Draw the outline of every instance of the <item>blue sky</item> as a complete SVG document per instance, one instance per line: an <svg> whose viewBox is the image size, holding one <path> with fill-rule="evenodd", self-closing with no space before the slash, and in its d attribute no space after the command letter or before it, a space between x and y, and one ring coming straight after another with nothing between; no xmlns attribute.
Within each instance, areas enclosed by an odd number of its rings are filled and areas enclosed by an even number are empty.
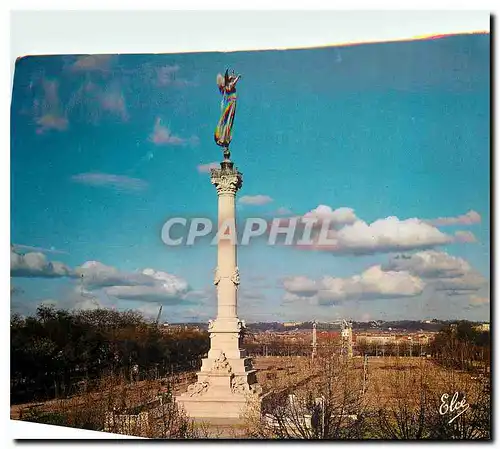
<svg viewBox="0 0 500 449"><path fill-rule="evenodd" d="M212 138L221 107L214 76L229 66L241 74L231 156L245 176L238 198L251 197L237 204L238 217L301 216L311 211L337 219L337 248L267 246L263 240L238 250L241 279L239 315L248 321L358 319L489 318L490 200L489 35L467 35L428 40L298 50L158 55L122 55L25 57L17 61L13 88L11 142L11 307L14 312L29 313L42 301L75 308L103 306L138 309L153 316L162 303L166 321L206 320L215 316L215 294L212 281L217 249L203 242L193 247L167 247L160 238L162 224L170 217L216 217L217 200L205 166L222 158Z"/></svg>

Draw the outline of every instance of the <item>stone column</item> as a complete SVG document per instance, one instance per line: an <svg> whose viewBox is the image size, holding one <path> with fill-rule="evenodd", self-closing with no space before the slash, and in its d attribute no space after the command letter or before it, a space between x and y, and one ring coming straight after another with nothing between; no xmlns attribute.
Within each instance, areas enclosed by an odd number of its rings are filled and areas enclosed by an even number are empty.
<svg viewBox="0 0 500 449"><path fill-rule="evenodd" d="M210 347L207 358L203 359L201 368L197 375L199 380L194 384L189 386L187 392L175 399L182 405L189 416L195 418L241 418L247 411L247 406L251 404L259 409L261 388L256 384L256 371L252 367L251 360L240 347L241 335L246 324L237 317L237 294L240 281L237 263L237 242L235 212L235 197L242 184L242 175L234 166L227 150L219 168L211 170L211 182L216 187L218 198L218 234L217 265L215 271L214 284L217 289L217 318L209 321Z"/></svg>
<svg viewBox="0 0 500 449"><path fill-rule="evenodd" d="M242 175L228 158L221 162L221 168L211 170L211 182L216 188L218 196L218 232L219 240L218 244L217 267L215 271L214 283L218 290L218 298L217 323L224 321L231 322L238 322L237 313L237 291L239 284L239 271L237 265L237 241L235 207L235 195L242 185Z"/></svg>
<svg viewBox="0 0 500 449"><path fill-rule="evenodd" d="M217 315L216 320L208 324L211 335L211 346L208 359L215 358L222 352L231 362L233 370L244 371L241 357L245 354L239 349L240 334L245 324L237 318L237 294L240 281L237 263L237 243L235 201L236 194L242 185L242 175L234 166L227 153L223 162L220 163L220 169L211 169L211 182L216 187L218 198L218 229L217 266L215 270L214 283L217 289ZM206 363L202 366L202 372L205 368Z"/></svg>

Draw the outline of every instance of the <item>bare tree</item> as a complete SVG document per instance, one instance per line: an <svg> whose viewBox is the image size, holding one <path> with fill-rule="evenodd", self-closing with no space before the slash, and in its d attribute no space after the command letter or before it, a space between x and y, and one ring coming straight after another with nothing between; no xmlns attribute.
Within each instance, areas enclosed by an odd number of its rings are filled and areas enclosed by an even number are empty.
<svg viewBox="0 0 500 449"><path fill-rule="evenodd" d="M303 380L290 388L275 390L273 394L266 398L266 403L263 407L264 417L257 426L254 422L253 436L263 438L294 439L343 439L360 438L362 434L363 416L362 371L355 371L353 359L347 359L338 355L316 359L314 365L310 367L304 366L308 371L305 376L300 376Z"/></svg>
<svg viewBox="0 0 500 449"><path fill-rule="evenodd" d="M391 374L383 377L389 392L387 399L379 405L374 418L370 423L370 432L375 438L408 440L419 439L490 439L490 401L489 380L482 381L478 378L473 378L468 374L437 367L425 359L421 359L412 369L398 361L394 366ZM456 393L455 404L464 400L465 405L462 409L450 410L449 406L451 399Z"/></svg>

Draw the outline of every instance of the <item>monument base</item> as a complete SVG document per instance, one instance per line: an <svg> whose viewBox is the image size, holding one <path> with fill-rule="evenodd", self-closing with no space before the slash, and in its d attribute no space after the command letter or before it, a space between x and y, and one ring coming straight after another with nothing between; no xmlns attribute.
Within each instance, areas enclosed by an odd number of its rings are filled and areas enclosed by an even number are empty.
<svg viewBox="0 0 500 449"><path fill-rule="evenodd" d="M190 418L223 418L243 420L248 414L255 413L260 413L260 398L258 395L250 400L242 395L227 395L229 396L209 397L190 397L180 396L176 398L177 403L181 406Z"/></svg>
<svg viewBox="0 0 500 449"><path fill-rule="evenodd" d="M216 359L204 359L201 371L197 373L198 378L197 382L189 386L187 392L176 397L176 401L184 410L190 418L222 418L243 419L251 414L260 413L260 406L262 389L256 382L256 370L252 369L249 357L241 358L227 359L223 351Z"/></svg>

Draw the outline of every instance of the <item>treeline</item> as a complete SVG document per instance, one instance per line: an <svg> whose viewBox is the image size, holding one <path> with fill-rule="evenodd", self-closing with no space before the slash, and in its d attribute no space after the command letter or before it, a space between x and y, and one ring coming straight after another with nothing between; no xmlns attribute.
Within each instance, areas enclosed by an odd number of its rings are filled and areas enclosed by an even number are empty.
<svg viewBox="0 0 500 449"><path fill-rule="evenodd" d="M351 324L353 330L362 330L385 329L415 331L439 331L443 326L451 323L450 321L434 320L428 322L409 320L399 320L397 321L362 322L352 321ZM282 323L276 322L268 322L246 323L250 331L257 332L269 331L278 332L284 332L297 329L302 330L312 330L313 326L313 321L308 321L292 326L286 326ZM339 330L341 326L339 322L333 323L317 322L317 330Z"/></svg>
<svg viewBox="0 0 500 449"><path fill-rule="evenodd" d="M170 333L163 332L153 323L146 320L140 313L133 311L119 311L107 309L68 311L40 305L35 315L24 318L18 315L11 316L11 404L71 395L77 391L92 389L92 383L105 375L119 375L128 380L161 377L172 372L197 368L200 360L209 349L209 333L186 330Z"/></svg>
<svg viewBox="0 0 500 449"><path fill-rule="evenodd" d="M242 348L247 351L247 355L252 357L265 356L310 356L312 349L311 344L298 343L292 342L287 342L281 339L277 339L271 340L265 343L261 343L250 341L243 341Z"/></svg>
<svg viewBox="0 0 500 449"><path fill-rule="evenodd" d="M489 371L491 357L490 344L490 332L478 330L473 323L466 321L461 321L445 326L435 337L430 347L430 350L436 362L446 367L468 371L476 371L485 373Z"/></svg>
<svg viewBox="0 0 500 449"><path fill-rule="evenodd" d="M244 338L242 347L246 350L248 355L253 357L262 356L310 356L312 352L312 343L309 338L293 340L293 338L269 335L265 340L257 341L256 339ZM326 338L320 338L317 342L316 355L323 356L340 353L341 347L341 340L339 336L329 336Z"/></svg>
<svg viewBox="0 0 500 449"><path fill-rule="evenodd" d="M430 354L430 343L424 343L419 341L401 340L397 342L395 341L380 342L366 341L360 338L359 338L354 346L355 351L358 355L377 356L387 357L388 356L404 357L425 356Z"/></svg>

